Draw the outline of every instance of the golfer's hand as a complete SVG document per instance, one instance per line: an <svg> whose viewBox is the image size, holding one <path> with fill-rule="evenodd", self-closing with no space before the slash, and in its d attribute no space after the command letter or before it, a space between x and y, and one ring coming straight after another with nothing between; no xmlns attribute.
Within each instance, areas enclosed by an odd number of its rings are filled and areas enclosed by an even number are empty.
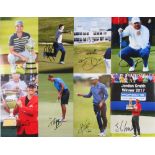
<svg viewBox="0 0 155 155"><path fill-rule="evenodd" d="M102 108L105 104L104 100L103 102L102 100L99 104L99 108Z"/></svg>
<svg viewBox="0 0 155 155"><path fill-rule="evenodd" d="M120 35L123 31L123 29L121 28L120 29L119 27L118 32Z"/></svg>
<svg viewBox="0 0 155 155"><path fill-rule="evenodd" d="M78 92L77 96L83 96L83 94L79 94Z"/></svg>
<svg viewBox="0 0 155 155"><path fill-rule="evenodd" d="M18 100L17 102L17 106L20 107L22 107L22 103L21 100Z"/></svg>
<svg viewBox="0 0 155 155"><path fill-rule="evenodd" d="M27 58L23 56L21 57L22 61L27 62L28 60L28 58Z"/></svg>
<svg viewBox="0 0 155 155"><path fill-rule="evenodd" d="M58 100L60 100L62 96L59 92L58 96Z"/></svg>

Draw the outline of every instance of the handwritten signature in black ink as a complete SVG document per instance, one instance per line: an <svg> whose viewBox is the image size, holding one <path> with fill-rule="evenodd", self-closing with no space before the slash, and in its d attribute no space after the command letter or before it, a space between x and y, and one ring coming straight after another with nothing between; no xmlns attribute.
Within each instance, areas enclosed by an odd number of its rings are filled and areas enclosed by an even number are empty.
<svg viewBox="0 0 155 155"><path fill-rule="evenodd" d="M55 128L53 129L56 130L62 125L62 121L56 118L49 118L50 122L48 126L49 128L50 126Z"/></svg>
<svg viewBox="0 0 155 155"><path fill-rule="evenodd" d="M83 135L85 133L90 133L91 131L90 124L91 126L90 121L89 123L86 119L86 122L80 124L80 126L78 130L78 134L82 134Z"/></svg>
<svg viewBox="0 0 155 155"><path fill-rule="evenodd" d="M103 63L103 59L101 58L87 57L81 59L77 62L83 65L82 66L83 70L87 71L86 70L88 71L89 70L91 70L97 66Z"/></svg>
<svg viewBox="0 0 155 155"><path fill-rule="evenodd" d="M123 120L121 121L116 123L115 126L115 132L122 132L127 133L125 132L130 132L134 129L133 128L128 126L127 123L128 122Z"/></svg>

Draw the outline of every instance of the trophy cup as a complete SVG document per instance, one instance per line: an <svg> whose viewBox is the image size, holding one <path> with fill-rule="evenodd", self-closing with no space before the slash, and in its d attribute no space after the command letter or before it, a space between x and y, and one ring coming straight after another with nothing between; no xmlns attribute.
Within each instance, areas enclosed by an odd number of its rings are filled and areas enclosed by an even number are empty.
<svg viewBox="0 0 155 155"><path fill-rule="evenodd" d="M132 103L132 99L130 99L129 102L130 103L126 105L126 110L133 110L134 109L134 105Z"/></svg>
<svg viewBox="0 0 155 155"><path fill-rule="evenodd" d="M16 118L13 113L14 109L15 109L17 100L17 96L15 92L11 91L4 91L4 95L6 96L4 100L5 100L7 107L8 108L10 113L8 118L3 120L3 125L4 127L13 126L17 126L17 123Z"/></svg>
<svg viewBox="0 0 155 155"><path fill-rule="evenodd" d="M25 50L27 50L30 54L30 55L29 59L26 63L25 73L28 74L36 74L37 72L37 66L34 58L32 52L34 48L34 42L31 37L26 44L25 46Z"/></svg>

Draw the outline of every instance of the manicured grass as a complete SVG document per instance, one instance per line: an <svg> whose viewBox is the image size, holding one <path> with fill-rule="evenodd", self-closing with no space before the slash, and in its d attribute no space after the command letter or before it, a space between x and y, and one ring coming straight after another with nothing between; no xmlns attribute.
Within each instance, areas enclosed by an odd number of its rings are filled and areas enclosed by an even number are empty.
<svg viewBox="0 0 155 155"><path fill-rule="evenodd" d="M110 47L110 43L108 42L103 42L105 43L89 44L75 45L74 48L74 72L77 73L105 73L105 65L103 59L103 54L108 47ZM82 62L81 61L85 59L87 59L86 61Z"/></svg>
<svg viewBox="0 0 155 155"><path fill-rule="evenodd" d="M111 136L114 137L132 137L134 135L132 134L127 134L115 133L117 134L111 133ZM155 137L155 134L141 134L140 138L141 137Z"/></svg>
<svg viewBox="0 0 155 155"><path fill-rule="evenodd" d="M66 50L65 63L66 64L61 65L63 64L58 64L59 60L60 60L61 52L59 51L55 61L52 60L52 62L48 59L47 58L43 58L42 53L44 51L44 47L46 46L40 45L39 48L39 56L38 54L39 58L38 56L39 64L39 71L40 73L51 72L72 72L73 68L73 46L71 45L64 46L65 50Z"/></svg>
<svg viewBox="0 0 155 155"><path fill-rule="evenodd" d="M53 83L52 83L47 80L48 74L39 74L39 130L40 136L48 136L46 137L55 136L73 136L73 96L72 98L73 92L73 83L72 74L54 74L55 77L59 77L62 78L67 85L70 91L70 98L69 103L67 107L67 122L64 123L56 130L55 131L53 126L48 127L50 120L49 118L61 118L61 112L60 103L58 103L57 98L57 91L53 85Z"/></svg>
<svg viewBox="0 0 155 155"><path fill-rule="evenodd" d="M120 57L118 57L118 55L119 49L115 48L116 49L112 49L112 73L128 73L129 67L119 67ZM155 62L154 64L155 60L155 46L152 46L151 49L151 51L149 59L149 69L150 69L149 73L154 73L155 71L155 64L154 66ZM139 63L137 67L136 68L135 74L136 73L142 73L143 63ZM123 65L126 65L127 63L123 61Z"/></svg>
<svg viewBox="0 0 155 155"><path fill-rule="evenodd" d="M75 84L74 87L74 136L83 137L94 137L98 136L99 131L97 122L95 114L93 110L93 107L92 98L87 98L79 97L78 98L77 93L81 93L86 94L89 92L90 88L87 86L83 86L83 84ZM107 105L107 112L108 122L108 126L106 132L107 130L107 136L110 136L110 97L109 98L107 102L106 101ZM110 89L108 89L109 94L110 93ZM86 127L87 125L87 129L83 129ZM83 126L81 130L81 128L82 124ZM110 94L108 95L110 96Z"/></svg>
<svg viewBox="0 0 155 155"><path fill-rule="evenodd" d="M8 54L9 52L9 46L8 44L10 36L15 32L15 21L20 20L22 20L24 23L24 31L29 33L35 42L35 51L38 51L38 18L29 17L13 18L14 17L3 20L1 20L2 19L4 18L1 18L0 21L0 37L1 35L0 40L0 54Z"/></svg>
<svg viewBox="0 0 155 155"><path fill-rule="evenodd" d="M42 17L44 18L39 18L39 42L54 42L55 40L55 34L57 29L60 24L64 24L65 28L65 30L68 30L73 32L74 29L74 18L72 17ZM72 43L73 45L73 33L72 34L66 33L64 33L63 36L63 42Z"/></svg>

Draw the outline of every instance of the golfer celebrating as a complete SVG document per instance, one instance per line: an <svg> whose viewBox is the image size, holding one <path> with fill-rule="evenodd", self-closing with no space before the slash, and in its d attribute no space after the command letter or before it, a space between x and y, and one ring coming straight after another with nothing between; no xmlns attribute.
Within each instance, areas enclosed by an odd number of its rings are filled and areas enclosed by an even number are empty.
<svg viewBox="0 0 155 155"><path fill-rule="evenodd" d="M10 54L8 56L8 62L10 63L11 67L11 73L16 73L16 61L21 60L24 62L23 68L24 66L25 68L25 61L26 63L31 56L31 54L27 51L25 51L25 46L28 41L30 38L30 34L25 32L23 32L23 27L24 29L23 22L21 21L16 21L15 25L16 31L10 38L9 43L10 50ZM36 56L35 52L32 52L33 58L35 61L36 57Z"/></svg>
<svg viewBox="0 0 155 155"><path fill-rule="evenodd" d="M149 32L148 28L142 25L141 24L140 18L136 17L133 17L131 20L131 24L125 28L124 32L123 29L119 28L118 33L119 31L120 37L124 37L129 36L129 46L126 47L120 51L119 55L121 58L122 59L128 63L130 67L129 70L131 72L135 71L135 64L132 58L137 57L141 57L143 60L143 72L148 72L149 70L148 64L148 60L150 52L149 36Z"/></svg>
<svg viewBox="0 0 155 155"><path fill-rule="evenodd" d="M62 114L62 118L58 121L65 122L66 122L66 118L65 120L66 114L66 104L68 104L70 93L67 86L61 78L54 78L54 77L53 75L49 75L48 78L48 80L54 83L54 85L58 92L58 100L61 100L61 106Z"/></svg>
<svg viewBox="0 0 155 155"><path fill-rule="evenodd" d="M61 50L61 57L59 63L61 64L65 64L65 62L64 61L66 52L64 47L62 43L63 35L63 33L71 33L71 31L64 31L64 27L65 28L63 24L60 24L57 31L56 30L55 41L53 45L54 51L55 52L51 55L54 57L56 57L59 50L60 52Z"/></svg>
<svg viewBox="0 0 155 155"><path fill-rule="evenodd" d="M136 104L134 105L132 111L131 109L132 113L132 124L134 131L134 135L133 136L135 137L140 136L140 129L139 122L139 118L142 108L139 100L137 98L136 100ZM130 99L129 104L132 104L132 100L131 101Z"/></svg>
<svg viewBox="0 0 155 155"><path fill-rule="evenodd" d="M38 96L35 95L36 89L35 85L33 84L29 84L27 90L27 96L20 97L17 102L17 104L13 112L14 115L17 116L17 136L22 137L37 137L38 135ZM3 103L7 112L10 112L10 110L7 105L6 103Z"/></svg>
<svg viewBox="0 0 155 155"><path fill-rule="evenodd" d="M105 131L107 126L107 122L106 111L107 110L105 101L106 101L108 97L108 93L105 85L99 82L99 80L98 76L95 76L91 78L91 84L92 84L89 94L86 95L82 94L77 94L78 96L82 96L86 98L91 98L89 97L93 96L93 103L94 111L96 115L97 120L100 131L99 136L106 136L106 132Z"/></svg>

